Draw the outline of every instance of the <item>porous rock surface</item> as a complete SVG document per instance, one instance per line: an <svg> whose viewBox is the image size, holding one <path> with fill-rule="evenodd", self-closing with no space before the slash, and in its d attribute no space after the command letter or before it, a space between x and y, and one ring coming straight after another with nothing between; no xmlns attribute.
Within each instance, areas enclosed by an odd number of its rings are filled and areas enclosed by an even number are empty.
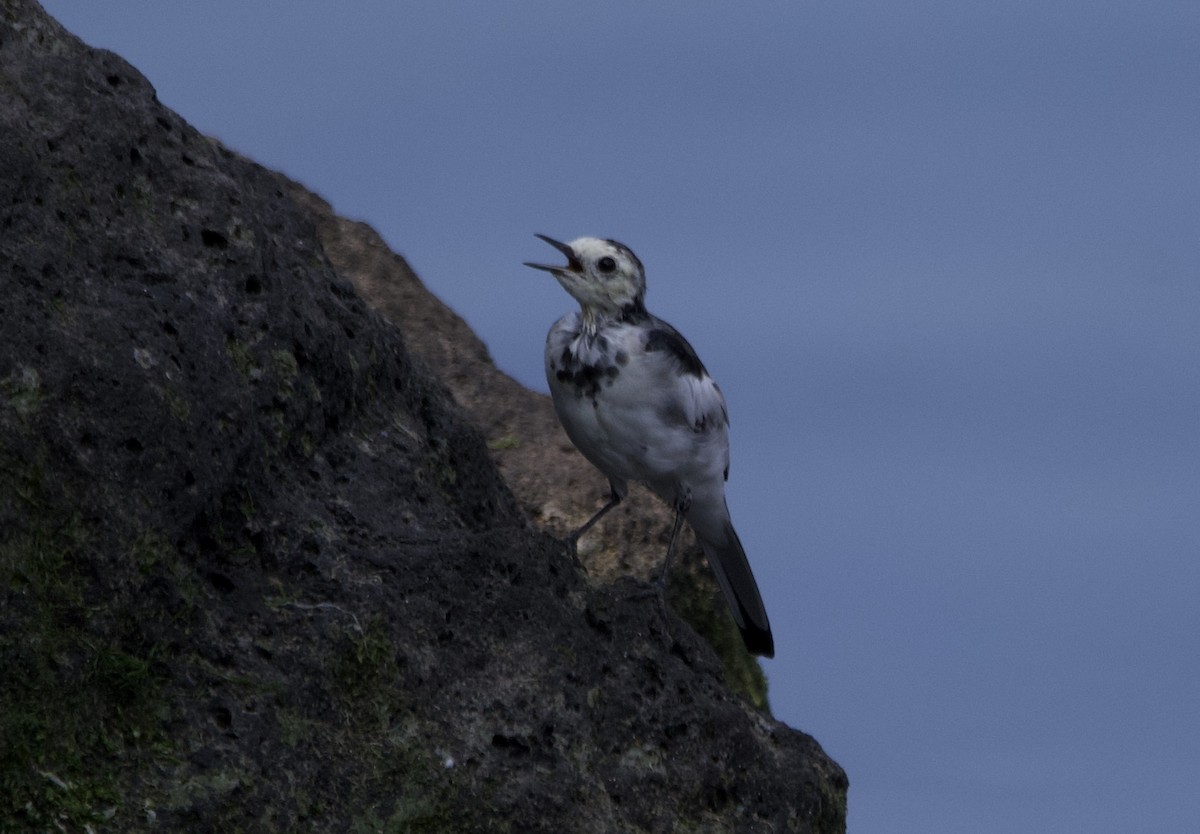
<svg viewBox="0 0 1200 834"><path fill-rule="evenodd" d="M403 332L366 302L326 256L310 210L295 202L295 185L204 138L158 102L149 83L116 55L84 46L29 0L3 0L0 24L0 830L185 831L841 831L847 779L813 739L772 720L729 691L712 648L652 600L589 582L559 541L532 526L488 453L484 437L424 362L410 355Z"/></svg>
<svg viewBox="0 0 1200 834"><path fill-rule="evenodd" d="M484 434L493 459L522 508L538 528L562 537L586 522L608 496L608 481L575 449L559 423L549 397L526 388L494 366L486 347L464 320L431 293L401 255L391 251L377 232L365 223L337 216L323 199L293 182L290 193L314 221L321 244L335 269L355 286L364 299L400 327L413 354L428 365ZM767 710L766 680L756 659L750 656L690 527L684 527L669 587L671 606L717 650L728 685L762 709ZM577 556L592 582L602 583L631 578L646 580L659 577L673 517L667 506L640 484L633 483L629 497L579 540ZM536 337L529 346L539 349Z"/></svg>

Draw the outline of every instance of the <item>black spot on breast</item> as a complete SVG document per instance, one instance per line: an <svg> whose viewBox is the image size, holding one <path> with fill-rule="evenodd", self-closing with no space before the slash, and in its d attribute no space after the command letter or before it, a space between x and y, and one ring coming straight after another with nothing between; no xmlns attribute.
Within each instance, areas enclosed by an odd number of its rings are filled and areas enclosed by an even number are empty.
<svg viewBox="0 0 1200 834"><path fill-rule="evenodd" d="M602 388L611 386L620 373L620 369L608 352L612 344L610 340L600 334L593 342L584 345L583 349L578 353L572 350L570 344L564 348L558 361L550 360L550 368L558 382L574 389L575 397L581 399L585 397L592 399L594 405L598 405L596 398ZM628 355L622 350L625 364L629 361Z"/></svg>
<svg viewBox="0 0 1200 834"><path fill-rule="evenodd" d="M624 367L629 362L629 354L624 349L619 349L616 353L614 358L617 365Z"/></svg>
<svg viewBox="0 0 1200 834"><path fill-rule="evenodd" d="M671 355L678 363L683 372L699 378L704 377L707 372L694 350L682 335L667 323L658 320L655 327L646 335L644 347L647 352L663 351Z"/></svg>
<svg viewBox="0 0 1200 834"><path fill-rule="evenodd" d="M573 360L567 367L557 372L555 376L561 382L574 386L577 397L589 397L594 400L601 387L601 383L607 380L611 385L611 380L614 375L610 371L616 371L615 367L592 364L583 364Z"/></svg>

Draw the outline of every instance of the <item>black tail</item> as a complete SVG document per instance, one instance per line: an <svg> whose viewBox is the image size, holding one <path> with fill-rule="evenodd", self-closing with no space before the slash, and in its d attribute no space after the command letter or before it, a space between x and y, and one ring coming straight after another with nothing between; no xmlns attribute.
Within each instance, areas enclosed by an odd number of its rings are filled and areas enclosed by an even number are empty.
<svg viewBox="0 0 1200 834"><path fill-rule="evenodd" d="M706 536L697 531L697 536L727 601L747 649L752 654L770 658L774 656L773 638L767 616L758 587L739 539L730 522L726 521L719 535Z"/></svg>

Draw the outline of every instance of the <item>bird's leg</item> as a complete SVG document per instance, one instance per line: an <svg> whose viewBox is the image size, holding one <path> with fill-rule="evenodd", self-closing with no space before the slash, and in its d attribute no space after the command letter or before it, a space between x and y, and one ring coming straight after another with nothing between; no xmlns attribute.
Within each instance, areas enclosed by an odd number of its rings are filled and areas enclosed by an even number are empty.
<svg viewBox="0 0 1200 834"><path fill-rule="evenodd" d="M657 583L660 593L665 592L669 579L670 566L674 555L677 539L683 520L683 508L677 508L668 547L666 554Z"/></svg>
<svg viewBox="0 0 1200 834"><path fill-rule="evenodd" d="M686 513L691 503L690 494L677 501L675 507L676 511L666 555L659 576L649 586L629 595L627 599L640 599L653 596L657 601L657 608L663 622L667 635L671 640L671 623L666 596L670 569L674 554L679 533Z"/></svg>
<svg viewBox="0 0 1200 834"><path fill-rule="evenodd" d="M684 519L684 515L690 506L691 502L690 493L677 500L675 508L676 512L664 561L658 578L651 593L657 598L658 608L669 638L671 635L671 624L668 612L667 595L671 564L675 554L678 537Z"/></svg>
<svg viewBox="0 0 1200 834"><path fill-rule="evenodd" d="M584 534L602 518L607 513L613 508L619 504L622 499L617 489L611 489L609 501L602 507L586 522L569 536L567 540L573 550L576 549L579 538Z"/></svg>
<svg viewBox="0 0 1200 834"><path fill-rule="evenodd" d="M660 594L665 592L669 579L669 573L672 560L675 554L676 544L685 514L691 506L691 495L689 489L677 499L675 503L676 512L667 551L657 583Z"/></svg>

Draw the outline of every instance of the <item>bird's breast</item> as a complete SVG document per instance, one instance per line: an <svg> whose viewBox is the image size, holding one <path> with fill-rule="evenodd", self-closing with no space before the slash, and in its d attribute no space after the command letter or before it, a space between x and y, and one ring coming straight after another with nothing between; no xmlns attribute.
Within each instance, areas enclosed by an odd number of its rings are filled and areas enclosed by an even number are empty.
<svg viewBox="0 0 1200 834"><path fill-rule="evenodd" d="M643 481L669 493L675 483L720 482L728 459L723 397L700 365L698 374L670 348L656 343L654 323L616 323L589 333L576 316L566 316L551 329L546 346L546 374L555 409L566 432L578 449L607 476Z"/></svg>
<svg viewBox="0 0 1200 834"><path fill-rule="evenodd" d="M548 383L555 397L567 396L590 401L594 405L602 392L623 388L629 382L630 360L633 351L637 350L636 337L625 328L602 328L591 334L582 327L577 316L568 316L558 322L548 336L546 350L546 370Z"/></svg>

